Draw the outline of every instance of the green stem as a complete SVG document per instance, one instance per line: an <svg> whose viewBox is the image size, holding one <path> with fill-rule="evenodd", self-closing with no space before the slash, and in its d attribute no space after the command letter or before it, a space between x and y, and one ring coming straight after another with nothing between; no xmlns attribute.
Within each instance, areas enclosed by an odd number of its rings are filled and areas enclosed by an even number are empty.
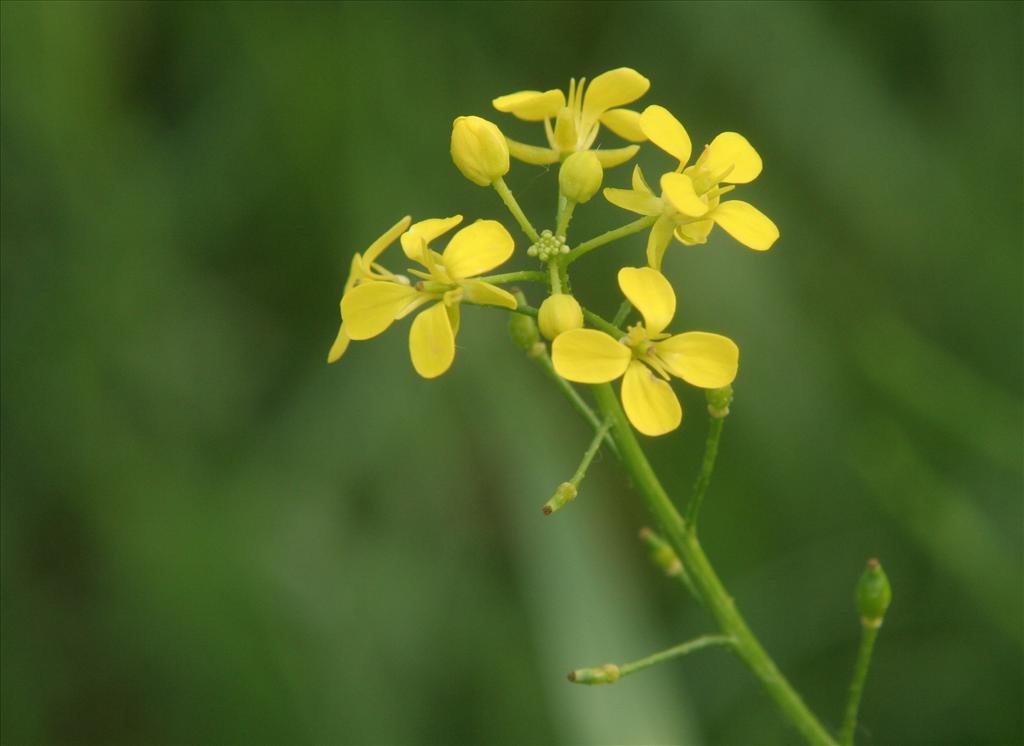
<svg viewBox="0 0 1024 746"><path fill-rule="evenodd" d="M500 274L480 276L473 279L495 284L504 284L520 282L547 282L547 274L541 271L520 271Z"/></svg>
<svg viewBox="0 0 1024 746"><path fill-rule="evenodd" d="M602 429L605 424L569 382L564 379L555 371L550 357L546 351L531 356L552 380L566 397L575 410L590 424L595 431ZM618 457L618 447L605 427L603 438L606 444L614 454Z"/></svg>
<svg viewBox="0 0 1024 746"><path fill-rule="evenodd" d="M674 658L680 657L701 649L713 646L731 645L735 642L731 637L720 635L705 635L630 663L619 665L620 676L625 676Z"/></svg>
<svg viewBox="0 0 1024 746"><path fill-rule="evenodd" d="M492 185L525 234L535 243L539 240L539 235L523 212L514 196L505 183L501 176Z"/></svg>
<svg viewBox="0 0 1024 746"><path fill-rule="evenodd" d="M555 236L566 237L568 228L570 222L577 203L570 200L560 193L558 199L558 205L556 215L556 225Z"/></svg>
<svg viewBox="0 0 1024 746"><path fill-rule="evenodd" d="M687 507L686 519L690 532L696 532L699 513L712 476L718 451L719 443L725 418L711 417L708 434L706 440L701 471L696 482L693 495Z"/></svg>
<svg viewBox="0 0 1024 746"><path fill-rule="evenodd" d="M553 259L548 262L548 264L550 289L552 294L562 294L562 287L560 275L560 269L557 261Z"/></svg>
<svg viewBox="0 0 1024 746"><path fill-rule="evenodd" d="M620 459L631 480L660 524L668 540L682 560L699 592L724 634L734 639L734 649L786 717L809 743L836 746L835 742L785 678L751 631L715 572L694 533L686 529L686 524L662 486L646 457L610 385L600 384L592 387L599 411L613 423L612 435L618 445Z"/></svg>
<svg viewBox="0 0 1024 746"><path fill-rule="evenodd" d="M622 302L611 323L617 327L621 327L624 321L625 321L632 309L632 303L627 299Z"/></svg>
<svg viewBox="0 0 1024 746"><path fill-rule="evenodd" d="M874 645L878 635L879 626L862 625L862 633L860 646L852 680L850 685L844 718L839 735L839 742L845 746L851 746L854 742L854 732L856 727L858 711L864 684L870 663Z"/></svg>
<svg viewBox="0 0 1024 746"><path fill-rule="evenodd" d="M598 429L592 441L584 455L576 471L570 481L573 486L578 487L583 478L584 478L589 467L611 426L610 421L605 421Z"/></svg>
<svg viewBox="0 0 1024 746"><path fill-rule="evenodd" d="M595 313L581 306L581 308L584 318L593 326L611 335L617 340L625 336L625 332Z"/></svg>
<svg viewBox="0 0 1024 746"><path fill-rule="evenodd" d="M656 222L658 216L645 216L645 217L604 233L579 245L567 254L564 260L568 265L590 251L603 245L623 237L628 236L643 230Z"/></svg>

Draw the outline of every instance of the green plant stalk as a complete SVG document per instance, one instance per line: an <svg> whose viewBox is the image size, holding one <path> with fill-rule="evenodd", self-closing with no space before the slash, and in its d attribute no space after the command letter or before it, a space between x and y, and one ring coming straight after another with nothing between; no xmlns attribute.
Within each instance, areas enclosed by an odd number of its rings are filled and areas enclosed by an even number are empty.
<svg viewBox="0 0 1024 746"><path fill-rule="evenodd" d="M524 233L535 243L539 240L539 235L530 222L522 210L514 196L505 183L503 178L499 177L492 185Z"/></svg>
<svg viewBox="0 0 1024 746"><path fill-rule="evenodd" d="M556 217L556 224L555 235L565 237L567 234L568 227L572 217L576 204L560 193L559 196Z"/></svg>
<svg viewBox="0 0 1024 746"><path fill-rule="evenodd" d="M639 232L652 225L657 220L658 216L645 216L645 217L604 233L579 245L567 254L563 260L566 265L570 264L592 250L617 239Z"/></svg>
<svg viewBox="0 0 1024 746"><path fill-rule="evenodd" d="M619 665L620 678L671 659L685 655L707 647L724 645L730 646L735 642L731 637L719 635L705 635L629 663Z"/></svg>
<svg viewBox="0 0 1024 746"><path fill-rule="evenodd" d="M687 507L686 522L691 532L697 532L697 521L702 504L709 485L716 461L721 434L725 418L711 417L704 453L701 471L696 482L693 495Z"/></svg>
<svg viewBox="0 0 1024 746"><path fill-rule="evenodd" d="M810 744L837 746L835 741L810 710L785 678L749 628L706 557L695 533L688 530L685 522L666 493L637 440L610 384L599 384L592 387L598 408L602 415L612 422L612 435L618 447L620 460L633 483L660 524L668 540L682 560L699 592L724 634L734 639L733 648L757 679L784 715Z"/></svg>
<svg viewBox="0 0 1024 746"><path fill-rule="evenodd" d="M852 680L850 685L844 718L839 734L839 742L845 746L851 746L854 742L854 733L856 726L859 707L866 678L879 628L878 626L862 625L862 633L860 646Z"/></svg>
<svg viewBox="0 0 1024 746"><path fill-rule="evenodd" d="M522 282L541 282L546 283L548 279L547 273L540 271L518 271L499 274L479 276L473 279L494 284L504 284Z"/></svg>
<svg viewBox="0 0 1024 746"><path fill-rule="evenodd" d="M531 354L530 357L538 363L548 377L551 378L576 411L592 426L595 432L604 428L603 443L618 457L618 449L617 445L609 433L605 423L593 410L570 383L557 374L548 353L544 350L538 354Z"/></svg>

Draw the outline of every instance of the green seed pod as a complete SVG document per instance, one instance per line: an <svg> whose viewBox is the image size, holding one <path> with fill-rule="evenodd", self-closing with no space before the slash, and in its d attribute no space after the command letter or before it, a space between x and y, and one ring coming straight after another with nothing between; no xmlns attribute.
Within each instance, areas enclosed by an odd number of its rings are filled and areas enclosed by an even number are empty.
<svg viewBox="0 0 1024 746"><path fill-rule="evenodd" d="M863 626L876 628L881 626L883 619L892 597L891 587L885 573L877 559L870 559L857 585L856 594L857 606Z"/></svg>
<svg viewBox="0 0 1024 746"><path fill-rule="evenodd" d="M571 201L580 204L587 202L595 195L600 188L603 178L603 169L596 155L590 150L572 153L562 164L559 173L559 186L562 194Z"/></svg>

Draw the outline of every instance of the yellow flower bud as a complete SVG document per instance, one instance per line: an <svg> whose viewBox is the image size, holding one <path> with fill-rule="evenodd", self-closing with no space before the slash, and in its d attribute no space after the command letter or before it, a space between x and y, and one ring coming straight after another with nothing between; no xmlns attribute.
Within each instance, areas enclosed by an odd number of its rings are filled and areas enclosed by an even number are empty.
<svg viewBox="0 0 1024 746"><path fill-rule="evenodd" d="M495 124L474 115L454 119L451 142L451 152L454 163L463 175L472 182L481 186L489 186L509 171L509 150L504 136Z"/></svg>
<svg viewBox="0 0 1024 746"><path fill-rule="evenodd" d="M561 192L571 201L581 204L590 200L599 191L603 178L603 169L598 158L593 152L588 150L573 153L562 163L559 174L559 184Z"/></svg>
<svg viewBox="0 0 1024 746"><path fill-rule="evenodd" d="M553 340L560 334L568 330L581 328L583 324L583 315L581 307L573 296L565 294L555 294L548 297L540 306L538 318L541 333L549 340Z"/></svg>

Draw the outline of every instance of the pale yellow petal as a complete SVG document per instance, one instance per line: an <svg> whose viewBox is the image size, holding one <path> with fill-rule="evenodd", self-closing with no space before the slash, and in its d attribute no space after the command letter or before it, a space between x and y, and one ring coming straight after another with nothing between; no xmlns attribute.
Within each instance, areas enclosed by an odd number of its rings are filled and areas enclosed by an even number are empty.
<svg viewBox="0 0 1024 746"><path fill-rule="evenodd" d="M640 432L649 436L659 436L678 428L682 421L682 408L678 399L668 382L658 377L646 366L638 361L632 361L624 376L621 388L621 396L625 413L634 427Z"/></svg>
<svg viewBox="0 0 1024 746"><path fill-rule="evenodd" d="M750 204L740 200L731 200L720 204L709 216L735 239L749 248L760 251L769 249L779 237L779 230L770 219Z"/></svg>
<svg viewBox="0 0 1024 746"><path fill-rule="evenodd" d="M583 119L594 121L609 109L633 102L645 94L650 86L650 81L633 69L622 67L601 74L592 80L583 97Z"/></svg>
<svg viewBox="0 0 1024 746"><path fill-rule="evenodd" d="M653 195L653 191L645 178L639 165L635 165L632 175L632 187L634 191L641 192L647 194Z"/></svg>
<svg viewBox="0 0 1024 746"><path fill-rule="evenodd" d="M657 335L666 328L674 316L676 305L675 293L669 281L658 271L649 267L638 268L624 267L618 272L618 283L623 293L644 317L645 325L649 335Z"/></svg>
<svg viewBox="0 0 1024 746"><path fill-rule="evenodd" d="M707 213L709 207L696 193L693 183L689 176L675 172L662 175L660 182L663 196L677 211L689 217L700 217Z"/></svg>
<svg viewBox="0 0 1024 746"><path fill-rule="evenodd" d="M385 331L406 307L416 300L418 292L415 288L402 284L387 282L369 282L356 287L346 294L341 302L341 312L349 337L354 340L365 340L376 336Z"/></svg>
<svg viewBox="0 0 1024 746"><path fill-rule="evenodd" d="M689 160L692 150L692 143L683 125L664 107L653 105L647 107L641 115L641 127L647 138L661 149L674 157L684 164Z"/></svg>
<svg viewBox="0 0 1024 746"><path fill-rule="evenodd" d="M414 319L410 329L409 346L412 363L417 373L424 378L434 378L444 373L452 364L455 353L454 335L446 307L443 303L437 303L421 313Z"/></svg>
<svg viewBox="0 0 1024 746"><path fill-rule="evenodd" d="M552 359L556 372L565 379L582 383L605 383L620 377L625 371L631 358L631 350L606 333L590 329L576 329L563 332L557 336L552 344Z"/></svg>
<svg viewBox="0 0 1024 746"><path fill-rule="evenodd" d="M517 118L527 121L542 121L556 116L559 110L565 106L565 97L562 91L555 89L543 92L537 91L522 91L495 98L491 103L498 111L514 114Z"/></svg>
<svg viewBox="0 0 1024 746"><path fill-rule="evenodd" d="M335 340L328 354L327 359L328 364L333 363L340 359L348 347L350 340L344 323L342 323Z"/></svg>
<svg viewBox="0 0 1024 746"><path fill-rule="evenodd" d="M619 108L607 111L600 116L600 122L621 137L632 142L643 142L647 139L640 126L640 114L632 110Z"/></svg>
<svg viewBox="0 0 1024 746"><path fill-rule="evenodd" d="M384 250L397 239L400 234L407 230L411 222L411 216L405 216L390 228L367 248L362 256L366 266L372 265Z"/></svg>
<svg viewBox="0 0 1024 746"><path fill-rule="evenodd" d="M696 245L706 243L707 238L714 225L714 221L708 217L708 219L700 220L677 226L675 230L675 235L678 240L685 245Z"/></svg>
<svg viewBox="0 0 1024 746"><path fill-rule="evenodd" d="M507 261L514 251L514 240L507 230L499 222L492 220L480 220L460 230L452 237L442 255L443 264L453 281L475 276L492 269Z"/></svg>
<svg viewBox="0 0 1024 746"><path fill-rule="evenodd" d="M715 177L725 174L721 181L728 183L747 183L753 180L762 172L762 159L746 139L740 134L733 132L724 132L717 135L702 156L702 167Z"/></svg>
<svg viewBox="0 0 1024 746"><path fill-rule="evenodd" d="M639 150L639 145L631 145L621 148L619 148L593 151L605 169L614 167L623 163L631 159Z"/></svg>
<svg viewBox="0 0 1024 746"><path fill-rule="evenodd" d="M419 263L424 263L420 250L420 244L418 238L422 238L423 242L428 245L434 240L460 224L463 219L463 215L456 215L446 218L438 218L428 219L415 223L405 232L401 236L402 249L408 258Z"/></svg>
<svg viewBox="0 0 1024 746"><path fill-rule="evenodd" d="M655 344L656 354L669 372L693 385L704 388L720 388L730 384L737 375L739 351L737 345L730 339L720 335L702 332L689 332L670 337Z"/></svg>
<svg viewBox="0 0 1024 746"><path fill-rule="evenodd" d="M497 286L480 280L465 280L460 283L465 293L465 298L474 303L498 306L510 309L517 309L517 303L515 298L512 294Z"/></svg>
<svg viewBox="0 0 1024 746"><path fill-rule="evenodd" d="M540 147L522 143L506 138L510 155L518 160L535 165L548 165L556 163L560 160L560 155L558 151L548 147Z"/></svg>
<svg viewBox="0 0 1024 746"><path fill-rule="evenodd" d="M673 232L673 223L671 219L662 217L653 225L648 238L646 253L649 265L652 269L660 270L664 254L671 240Z"/></svg>
<svg viewBox="0 0 1024 746"><path fill-rule="evenodd" d="M659 215L663 210L663 204L661 200L653 195L635 191L615 188L605 188L602 193L609 202L623 209L643 215Z"/></svg>

